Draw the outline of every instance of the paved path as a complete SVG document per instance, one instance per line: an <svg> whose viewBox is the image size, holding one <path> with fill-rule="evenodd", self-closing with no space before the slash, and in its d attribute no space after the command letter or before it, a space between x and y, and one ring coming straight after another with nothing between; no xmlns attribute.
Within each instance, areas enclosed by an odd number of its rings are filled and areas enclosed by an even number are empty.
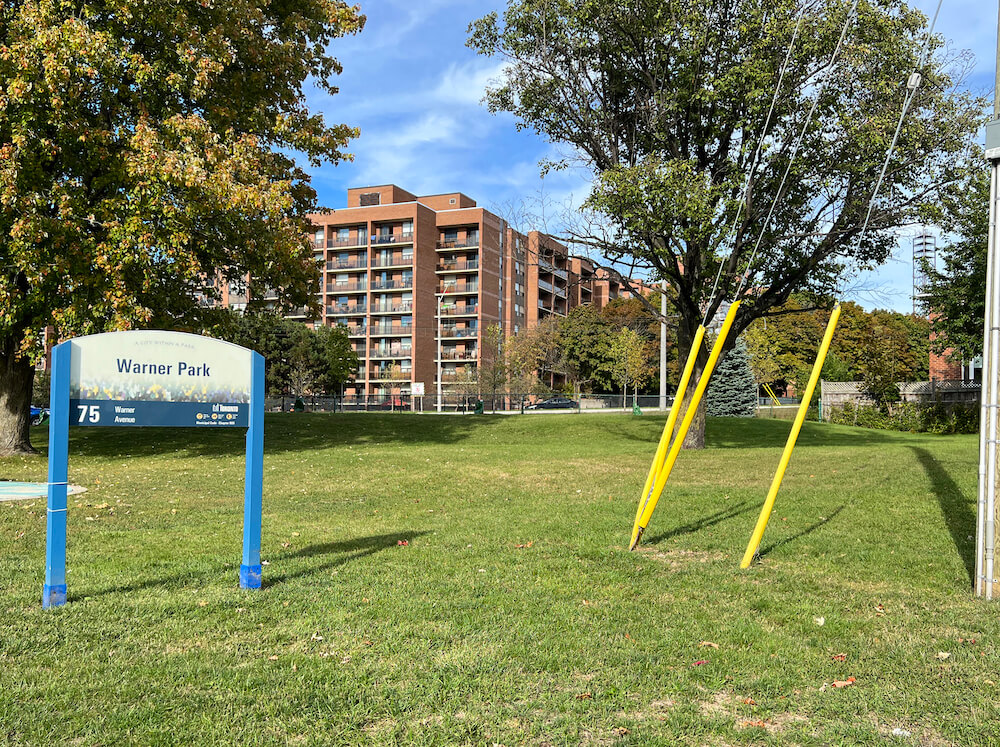
<svg viewBox="0 0 1000 747"><path fill-rule="evenodd" d="M0 502L7 501L41 499L47 499L47 483L35 483L4 481L0 481ZM69 485L68 495L74 495L86 492L86 488L76 485Z"/></svg>

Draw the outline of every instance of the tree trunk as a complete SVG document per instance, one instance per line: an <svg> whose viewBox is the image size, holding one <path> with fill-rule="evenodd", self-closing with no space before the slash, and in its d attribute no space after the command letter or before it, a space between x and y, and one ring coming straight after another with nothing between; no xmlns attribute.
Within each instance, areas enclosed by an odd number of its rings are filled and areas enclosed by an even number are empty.
<svg viewBox="0 0 1000 747"><path fill-rule="evenodd" d="M707 364L709 340L707 336L696 361L692 375L682 401L682 408L675 427L675 437L689 405ZM685 437L682 449L705 449L705 403L703 397L697 409L695 416ZM694 336L693 332L685 333L682 322L678 330L678 350L682 364L686 362Z"/></svg>
<svg viewBox="0 0 1000 747"><path fill-rule="evenodd" d="M30 410L34 372L34 367L28 359L19 355L15 341L6 340L0 347L0 457L16 454L38 453L32 448L30 441Z"/></svg>

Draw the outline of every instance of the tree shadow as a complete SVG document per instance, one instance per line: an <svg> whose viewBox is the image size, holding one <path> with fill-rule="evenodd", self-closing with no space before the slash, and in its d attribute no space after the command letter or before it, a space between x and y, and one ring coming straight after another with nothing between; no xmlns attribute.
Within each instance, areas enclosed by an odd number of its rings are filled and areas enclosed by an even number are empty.
<svg viewBox="0 0 1000 747"><path fill-rule="evenodd" d="M793 421L755 418L708 418L706 426L706 449L752 449L779 448L784 447ZM895 442L906 440L908 434L811 422L805 422L800 433L798 445L807 447L862 446ZM647 418L634 418L624 425L620 422L602 422L601 427L616 438L647 444L653 450L660 439L667 416L654 416Z"/></svg>
<svg viewBox="0 0 1000 747"><path fill-rule="evenodd" d="M265 454L311 451L347 445L426 444L451 444L459 442L503 422L509 415L448 415L397 413L267 413L265 419ZM96 457L149 456L170 453L196 457L241 457L245 452L245 429L201 429L193 439L190 428L157 428L155 439L145 435L138 437L134 428L71 428L70 433L70 453ZM47 445L38 444L41 453L47 453Z"/></svg>
<svg viewBox="0 0 1000 747"><path fill-rule="evenodd" d="M377 535L335 542L313 544L291 552L285 552L271 557L263 575L263 588L269 588L294 579L322 572L397 546L400 541L408 541L428 533L423 531ZM235 581L236 568L233 564L225 565L215 565L210 568L109 587L92 591L75 592L70 588L69 601L113 595L124 595L154 588L186 585L192 582L200 582L202 586L206 580L224 573L232 573ZM271 576L269 572L283 562L300 559L335 556L318 564L310 564L300 569Z"/></svg>
<svg viewBox="0 0 1000 747"><path fill-rule="evenodd" d="M757 558L763 558L777 549L816 531L831 521L844 510L846 505L842 504L831 512L828 516L816 522L797 533L776 542L763 549L759 550L757 554Z"/></svg>
<svg viewBox="0 0 1000 747"><path fill-rule="evenodd" d="M927 476L956 549L965 566L971 584L975 582L975 546L967 537L975 536L977 529L977 520L972 503L965 495L940 461L924 448L910 446Z"/></svg>
<svg viewBox="0 0 1000 747"><path fill-rule="evenodd" d="M695 533L701 530L718 524L746 513L753 509L752 502L748 499L734 505L723 508L712 514L700 518L686 524L664 532L649 539L647 544L656 544L678 536Z"/></svg>

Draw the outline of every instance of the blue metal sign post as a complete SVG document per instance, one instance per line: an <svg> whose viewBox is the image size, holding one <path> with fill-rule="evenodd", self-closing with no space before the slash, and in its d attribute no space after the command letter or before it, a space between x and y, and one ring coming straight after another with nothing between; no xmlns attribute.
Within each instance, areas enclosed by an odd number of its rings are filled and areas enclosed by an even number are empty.
<svg viewBox="0 0 1000 747"><path fill-rule="evenodd" d="M44 608L61 606L67 602L66 561L68 469L68 426L144 426L247 427L246 448L243 555L239 573L240 588L257 589L263 584L261 559L264 393L264 358L258 353L218 341L185 334L153 331L114 333L67 341L53 348L50 397L46 566L42 603ZM212 357L212 363L141 363L134 372L132 359L112 356L123 349L131 354L134 342L137 356L146 361L157 355L200 354ZM90 340L82 349L99 361L92 366L106 376L108 367L106 346L112 350L111 365L124 375L102 386L87 385L88 364L81 364L81 343ZM199 390L185 380L181 390L168 376L183 375L207 380L214 369L230 388L214 391L204 386ZM144 390L132 384L133 373L159 377ZM166 386L178 399L162 398ZM149 391L161 399L149 400ZM233 373L233 365L244 370Z"/></svg>

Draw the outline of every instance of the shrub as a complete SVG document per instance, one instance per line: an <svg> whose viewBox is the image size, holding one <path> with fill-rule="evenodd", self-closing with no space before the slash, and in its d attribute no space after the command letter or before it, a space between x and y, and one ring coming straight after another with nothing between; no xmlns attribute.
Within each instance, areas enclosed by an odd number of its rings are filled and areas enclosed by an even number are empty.
<svg viewBox="0 0 1000 747"><path fill-rule="evenodd" d="M947 405L939 403L927 405L910 402L895 404L890 411L884 411L876 406L845 403L842 408L835 408L830 415L830 422L867 428L940 434L977 433L979 428L979 410L978 406L961 404Z"/></svg>

